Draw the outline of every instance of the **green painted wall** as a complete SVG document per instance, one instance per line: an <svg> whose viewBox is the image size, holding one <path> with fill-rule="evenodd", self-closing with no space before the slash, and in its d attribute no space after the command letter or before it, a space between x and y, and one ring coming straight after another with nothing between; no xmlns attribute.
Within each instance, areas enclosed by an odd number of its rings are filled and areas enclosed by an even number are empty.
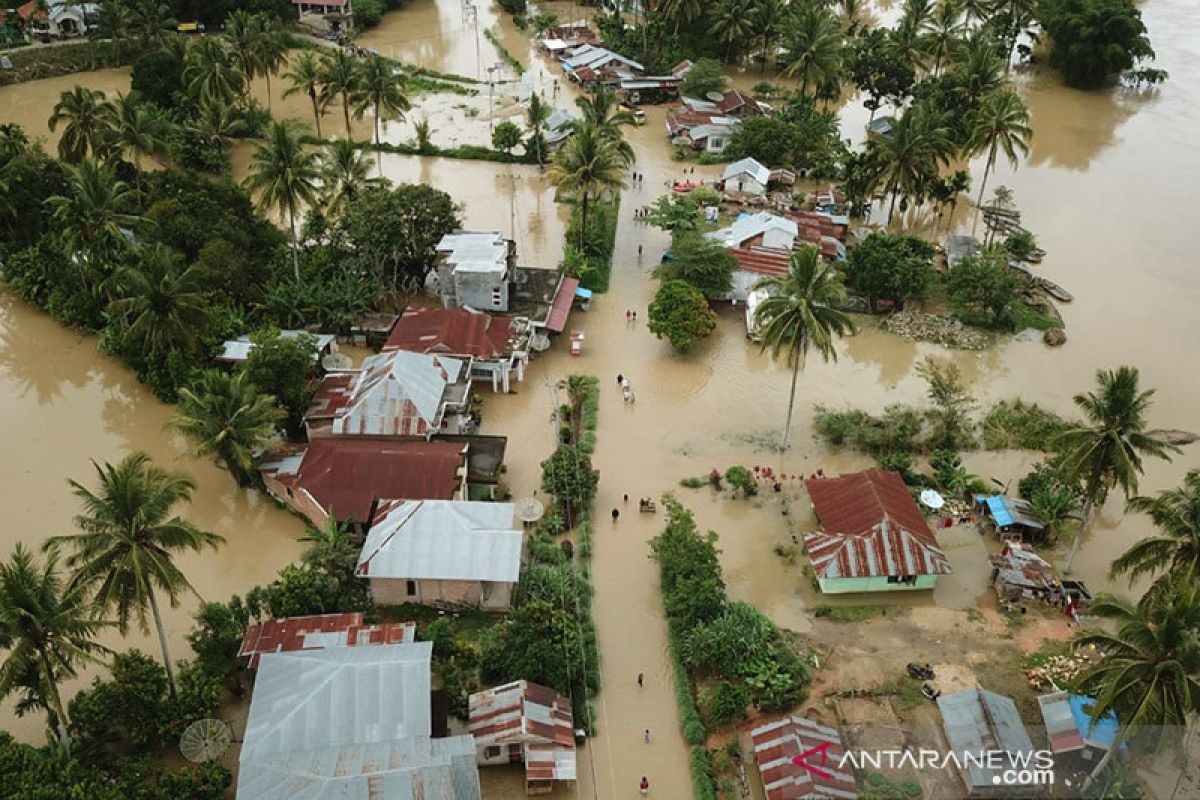
<svg viewBox="0 0 1200 800"><path fill-rule="evenodd" d="M829 594L931 590L935 588L938 575L922 575L917 577L917 582L908 584L896 583L889 583L886 576L875 577L831 578L820 579L819 584L822 592Z"/></svg>

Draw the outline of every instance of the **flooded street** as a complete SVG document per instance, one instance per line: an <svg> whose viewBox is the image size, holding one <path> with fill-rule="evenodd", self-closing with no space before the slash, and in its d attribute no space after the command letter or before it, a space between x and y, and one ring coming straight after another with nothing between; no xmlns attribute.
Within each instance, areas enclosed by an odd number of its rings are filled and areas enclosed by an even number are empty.
<svg viewBox="0 0 1200 800"><path fill-rule="evenodd" d="M572 359L561 343L535 360L515 395L484 394L484 433L508 435L508 482L515 498L533 494L556 435L550 414L564 398L554 385L572 371L599 375L602 392L595 465L601 472L594 564L595 608L602 654L599 735L580 753L578 797L630 798L641 774L649 776L660 799L690 794L685 745L680 737L655 567L647 543L660 529L662 517L628 511L612 526L607 511L622 500L672 491L694 509L700 526L718 531L730 597L754 603L786 629L807 631L813 595L801 573L804 557L789 563L772 551L814 524L806 500L791 483L782 494L745 501L678 487L678 480L735 465L771 464L786 474L850 471L871 463L860 455L832 453L812 438L811 417L816 404L880 411L888 404L922 402L925 387L913 367L928 354L956 360L981 404L1018 395L1070 415L1073 394L1092 388L1094 371L1128 363L1140 368L1144 387L1157 389L1149 425L1200 431L1200 385L1191 366L1200 362L1200 282L1191 227L1180 221L1196 204L1192 176L1200 174L1200 38L1200 4L1150 0L1140 5L1168 82L1154 93L1072 91L1047 72L1018 72L1017 83L1031 110L1034 136L1029 160L1014 171L1002 161L988 186L1007 185L1047 256L1039 270L1074 294L1076 302L1060 307L1070 340L1060 349L1012 339L981 353L954 352L882 333L866 320L863 333L841 342L836 365L811 359L799 384L791 450L782 458L755 445L782 429L788 398L788 371L745 340L741 309L721 309L717 332L685 357L647 332L644 312L657 284L649 275L669 240L666 233L634 222L634 209L653 201L680 170L664 137L663 108L647 108L647 125L628 131L646 181L623 194L610 291L569 323L587 334L584 356ZM94 341L74 334L9 297L0 302L0 399L4 412L0 497L7 511L0 552L65 531L75 510L64 482L89 477L89 458L114 460L138 448L194 475L200 484L189 517L230 540L219 553L187 557L182 565L204 597L221 599L268 579L298 553L299 521L255 496L237 491L227 474L181 456L182 443L161 431L170 410L150 397L122 367L96 354ZM522 264L554 269L560 259L567 216L536 167L385 154L382 172L393 180L429 182L463 202L466 227L514 232ZM528 68L529 81L499 86L494 99L531 88L569 109L570 88L552 98L553 79L561 78L495 8L479 8L480 53L457 0L416 0L365 36L361 44L405 61L474 77L499 59L483 28L499 25L499 38ZM0 122L17 121L54 147L44 123L59 92L77 82L114 92L128 85L127 71L109 70L0 88ZM1107 587L1108 562L1150 529L1144 517L1126 516L1117 496L1104 509L1080 556L1076 573L1094 589ZM971 607L983 593L983 542L972 531L955 529L939 534L957 572L927 602L953 608ZM1027 472L1037 455L976 453L964 459L972 472L1006 481ZM1200 458L1194 446L1170 463L1148 461L1143 494L1175 485ZM489 798L522 798L520 782L484 769ZM844 111L844 137L860 140L868 112L854 100ZM177 653L182 654L190 604L168 617ZM41 718L12 722L5 707L4 726L40 740ZM638 403L624 405L614 380L618 373L629 375ZM396 123L384 132L390 142L410 139L408 124ZM435 142L450 144L449 126L431 118ZM290 98L288 112L311 122L307 104ZM340 115L328 115L326 134L341 134ZM761 80L755 69L738 76L738 86ZM574 6L554 4L561 21L568 22ZM721 166L697 167L697 176L719 176ZM235 153L235 175L249 156L244 146ZM430 101L452 106L469 101L439 95ZM972 217L961 207L958 227L969 229ZM626 323L625 309L638 309L638 323ZM646 726L655 732L651 745L641 741Z"/></svg>

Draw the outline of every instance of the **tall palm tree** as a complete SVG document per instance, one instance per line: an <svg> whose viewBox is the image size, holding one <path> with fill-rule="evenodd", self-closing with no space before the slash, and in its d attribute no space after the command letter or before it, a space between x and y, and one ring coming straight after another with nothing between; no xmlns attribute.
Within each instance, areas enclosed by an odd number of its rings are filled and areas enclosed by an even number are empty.
<svg viewBox="0 0 1200 800"><path fill-rule="evenodd" d="M343 112L347 138L351 138L351 103L358 90L360 79L360 64L349 52L340 49L322 59L320 72L321 100L323 106L340 97Z"/></svg>
<svg viewBox="0 0 1200 800"><path fill-rule="evenodd" d="M353 97L356 113L359 117L368 109L373 109L374 117L373 121L378 167L382 171L381 152L381 123L387 119L404 119L404 112L411 108L410 102L403 92L403 79L396 75L393 66L387 61L378 57L368 59L360 70L358 85Z"/></svg>
<svg viewBox="0 0 1200 800"><path fill-rule="evenodd" d="M168 4L159 0L141 0L130 6L131 20L131 29L138 40L149 45L157 45L162 43L168 34L176 29L177 21L172 17L170 8Z"/></svg>
<svg viewBox="0 0 1200 800"><path fill-rule="evenodd" d="M934 5L934 0L905 0L902 19L910 21L918 29L924 27L926 23L933 13Z"/></svg>
<svg viewBox="0 0 1200 800"><path fill-rule="evenodd" d="M768 294L756 311L755 324L761 335L762 350L769 350L774 359L784 352L792 369L788 410L781 446L786 449L794 410L797 380L810 349L815 349L825 361L838 359L834 339L855 332L853 321L840 309L846 302L846 291L838 271L821 257L816 246L807 245L792 253L788 273L782 276L772 276L759 281L754 288L765 290Z"/></svg>
<svg viewBox="0 0 1200 800"><path fill-rule="evenodd" d="M801 94L807 94L810 86L820 89L832 83L840 82L842 74L842 52L844 45L842 29L836 18L823 8L815 4L810 4L803 7L796 13L792 24L785 34L786 59L788 63L783 72L786 76L799 78Z"/></svg>
<svg viewBox="0 0 1200 800"><path fill-rule="evenodd" d="M65 126L58 146L59 158L71 163L77 163L89 155L97 158L103 151L102 143L104 134L109 128L114 111L111 103L107 102L103 92L76 85L72 90L63 91L53 109L47 125L54 132L62 122Z"/></svg>
<svg viewBox="0 0 1200 800"><path fill-rule="evenodd" d="M674 35L678 35L681 23L689 23L699 18L703 14L704 5L701 0L663 0L659 5L659 10L667 21L674 21Z"/></svg>
<svg viewBox="0 0 1200 800"><path fill-rule="evenodd" d="M273 395L259 393L242 372L232 374L210 368L205 371L195 387L181 389L172 427L198 441L190 452L191 457L212 455L221 461L241 486L253 486L257 478L255 470L258 455L269 441L274 438L278 426L287 416Z"/></svg>
<svg viewBox="0 0 1200 800"><path fill-rule="evenodd" d="M214 549L225 541L222 536L201 530L182 517L170 515L176 506L190 502L196 482L184 473L169 472L153 464L144 452L127 455L117 464L93 462L99 483L96 492L73 480L69 482L84 510L74 520L81 533L52 537L46 544L65 543L74 549L66 564L75 569L71 584L95 590L95 601L105 610L113 610L120 633L127 633L131 616L136 616L143 633L149 632L147 611L153 616L173 697L178 692L157 593L165 594L173 608L178 606L180 594L186 591L199 595L172 559L182 551L200 552L206 547Z"/></svg>
<svg viewBox="0 0 1200 800"><path fill-rule="evenodd" d="M267 110L271 110L272 97L271 86L271 78L287 61L287 57L292 41L290 32L282 26L280 20L276 17L268 15L264 19L262 26L260 45L260 74L265 78L267 97Z"/></svg>
<svg viewBox="0 0 1200 800"><path fill-rule="evenodd" d="M99 36L110 40L114 59L121 64L124 44L132 32L135 24L135 16L131 8L122 0L108 0L102 3L99 21Z"/></svg>
<svg viewBox="0 0 1200 800"><path fill-rule="evenodd" d="M203 37L189 47L182 77L189 93L196 103L215 100L230 104L243 95L249 78L237 65L230 51L219 37Z"/></svg>
<svg viewBox="0 0 1200 800"><path fill-rule="evenodd" d="M237 10L227 15L224 25L224 36L234 63L247 79L242 88L243 97L249 90L249 81L262 72L264 67L265 38L263 25L264 15L250 13L244 10Z"/></svg>
<svg viewBox="0 0 1200 800"><path fill-rule="evenodd" d="M584 95L576 99L576 104L581 113L580 119L574 122L574 129L589 127L595 130L599 136L614 143L619 153L627 164L633 162L634 156L632 149L625 141L622 126L634 124L635 118L631 112L620 107L616 94L606 89L601 89L589 95Z"/></svg>
<svg viewBox="0 0 1200 800"><path fill-rule="evenodd" d="M1080 790L1086 795L1094 778L1102 773L1131 732L1151 733L1192 724L1200 710L1200 641L1195 632L1200 629L1200 583L1193 579L1161 597L1158 602L1137 604L1102 594L1091 603L1088 613L1110 621L1116 630L1078 632L1072 642L1076 648L1096 648L1101 654L1075 679L1073 689L1095 699L1090 715L1094 721L1114 712L1122 728Z"/></svg>
<svg viewBox="0 0 1200 800"><path fill-rule="evenodd" d="M295 278L299 279L298 246L296 226L296 212L301 204L311 205L315 202L317 185L319 175L315 156L304 150L300 142L297 123L289 121L272 123L267 140L254 151L245 185L259 194L257 203L260 208L275 208L287 216L291 232Z"/></svg>
<svg viewBox="0 0 1200 800"><path fill-rule="evenodd" d="M1053 443L1063 450L1062 472L1068 480L1082 482L1084 502L1082 527L1076 535L1064 572L1071 573L1084 530L1090 522L1094 506L1104 501L1110 489L1120 485L1127 499L1136 494L1145 456L1169 460L1169 454L1180 449L1145 433L1146 417L1155 390L1140 391L1138 369L1123 365L1114 371L1099 370L1096 375L1097 391L1078 394L1072 399L1084 416L1085 424L1060 434Z"/></svg>
<svg viewBox="0 0 1200 800"><path fill-rule="evenodd" d="M864 30L868 27L869 23L865 21L869 13L868 0L840 0L839 4L845 34L849 37L855 36L860 30Z"/></svg>
<svg viewBox="0 0 1200 800"><path fill-rule="evenodd" d="M945 64L950 62L961 46L966 27L963 19L962 0L940 0L923 28L923 45L926 55L933 59L932 73L937 76Z"/></svg>
<svg viewBox="0 0 1200 800"><path fill-rule="evenodd" d="M927 104L918 102L904 114L887 134L870 134L866 146L867 157L878 172L878 178L891 196L888 215L888 224L892 219L898 197L903 196L902 210L906 207L908 196L921 197L928 193L938 175L939 166L949 160L953 150L953 144L949 127L944 115Z"/></svg>
<svg viewBox="0 0 1200 800"><path fill-rule="evenodd" d="M314 116L316 135L321 138L321 118L323 114L323 105L320 100L322 92L321 75L321 64L315 52L305 49L292 59L284 76L291 83L284 93L285 98L298 93L305 93L310 99Z"/></svg>
<svg viewBox="0 0 1200 800"><path fill-rule="evenodd" d="M332 217L336 216L352 201L370 187L381 184L383 179L371 177L369 163L362 150L349 140L340 139L329 142L322 153L320 167L321 195L320 201L326 215Z"/></svg>
<svg viewBox="0 0 1200 800"><path fill-rule="evenodd" d="M173 350L180 350L186 353L194 352L209 323L208 286L199 264L185 265L181 256L175 251L159 242L137 250L133 263L117 273L117 298L110 303L110 312L126 318L129 326L125 335L150 356Z"/></svg>
<svg viewBox="0 0 1200 800"><path fill-rule="evenodd" d="M51 196L46 202L69 254L77 255L84 289L90 285L89 274L99 276L102 282L110 274L117 254L127 243L124 232L136 226L142 219L133 213L136 206L134 193L125 182L118 179L111 167L102 165L93 159L86 159L77 165L67 165L68 194Z"/></svg>
<svg viewBox="0 0 1200 800"><path fill-rule="evenodd" d="M1158 534L1140 539L1112 563L1109 574L1110 579L1122 574L1127 575L1131 584L1141 576L1162 573L1147 592L1143 602L1155 602L1172 588L1200 578L1200 469L1192 469L1186 475L1180 487L1163 491L1152 497L1136 496L1127 503L1127 509L1147 514L1158 530Z"/></svg>
<svg viewBox="0 0 1200 800"><path fill-rule="evenodd" d="M735 54L741 54L754 33L754 24L751 16L752 4L751 0L723 0L711 11L709 31L725 49L725 62L732 62Z"/></svg>
<svg viewBox="0 0 1200 800"><path fill-rule="evenodd" d="M535 92L530 95L529 106L526 113L526 123L530 133L529 143L534 149L539 166L544 166L544 151L545 147L544 132L551 110L542 100L539 94Z"/></svg>
<svg viewBox="0 0 1200 800"><path fill-rule="evenodd" d="M761 72L765 72L766 66L774 61L775 54L773 45L778 39L785 20L785 10L781 0L757 0L749 14L755 38L761 43L762 53Z"/></svg>
<svg viewBox="0 0 1200 800"><path fill-rule="evenodd" d="M170 150L170 136L175 125L160 109L133 96L118 96L108 130L103 137L105 153L109 158L131 158L140 181L142 158L166 155Z"/></svg>
<svg viewBox="0 0 1200 800"><path fill-rule="evenodd" d="M890 42L893 53L900 61L916 72L920 71L924 66L925 50L923 46L922 23L915 17L906 14L890 33Z"/></svg>
<svg viewBox="0 0 1200 800"><path fill-rule="evenodd" d="M59 682L77 676L77 666L82 662L93 661L108 650L95 641L95 636L114 623L101 618L99 608L85 587L65 582L58 573L58 550L48 547L44 562L40 566L23 544L17 543L10 559L0 564L0 647L8 652L0 666L0 698L7 697L15 691L24 691L33 696L23 703L24 708L42 707L49 710L52 725L63 745L68 742L68 715L59 690Z"/></svg>
<svg viewBox="0 0 1200 800"><path fill-rule="evenodd" d="M963 98L971 109L977 108L984 97L1000 89L1004 84L1003 62L996 46L995 40L989 33L977 32L965 41L954 67L956 90Z"/></svg>
<svg viewBox="0 0 1200 800"><path fill-rule="evenodd" d="M965 17L968 23L974 23L977 27L988 21L993 16L996 0L963 0L963 9Z"/></svg>
<svg viewBox="0 0 1200 800"><path fill-rule="evenodd" d="M590 200L607 191L616 191L624 186L624 176L628 161L616 142L594 126L580 126L569 138L559 151L548 173L548 181L557 189L580 201L581 217L579 248L583 250L586 235Z"/></svg>
<svg viewBox="0 0 1200 800"><path fill-rule="evenodd" d="M1029 111L1019 96L1013 91L999 91L985 97L979 109L970 118L966 148L973 156L987 152L984 174L981 180L975 218L972 230L973 236L978 224L984 191L990 171L995 165L997 155L1002 151L1013 168L1017 167L1020 158L1027 155L1033 132L1029 125Z"/></svg>
<svg viewBox="0 0 1200 800"><path fill-rule="evenodd" d="M233 106L219 99L211 99L202 102L187 127L202 141L216 148L224 154L231 145L233 140L246 134L249 130L248 122Z"/></svg>

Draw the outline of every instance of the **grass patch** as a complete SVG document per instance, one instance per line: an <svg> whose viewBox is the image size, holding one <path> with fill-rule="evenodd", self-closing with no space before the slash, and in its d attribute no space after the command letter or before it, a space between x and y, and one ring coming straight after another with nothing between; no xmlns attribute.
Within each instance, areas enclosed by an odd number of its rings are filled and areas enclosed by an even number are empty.
<svg viewBox="0 0 1200 800"><path fill-rule="evenodd" d="M888 615L888 606L884 605L829 606L824 605L813 608L813 613L815 617L828 619L837 622L857 622Z"/></svg>
<svg viewBox="0 0 1200 800"><path fill-rule="evenodd" d="M475 642L487 631L503 619L503 614L491 613L468 607L452 610L439 609L431 606L410 603L393 606L379 607L378 612L381 622L411 621L417 623L418 630L437 619L445 618L450 621L457 635Z"/></svg>
<svg viewBox="0 0 1200 800"><path fill-rule="evenodd" d="M987 412L981 423L984 448L995 450L1015 448L1051 452L1055 449L1051 443L1061 434L1073 427L1072 423L1052 412L1019 399L997 401Z"/></svg>
<svg viewBox="0 0 1200 800"><path fill-rule="evenodd" d="M133 48L127 46L119 59L114 54L112 44L90 40L50 47L27 47L5 51L5 55L12 61L12 69L0 70L0 86L100 69L127 65L131 63L135 55Z"/></svg>
<svg viewBox="0 0 1200 800"><path fill-rule="evenodd" d="M531 156L525 155L507 154L501 151L476 145L462 145L455 147L441 147L431 143L423 149L413 144L401 143L382 143L378 146L371 142L364 142L360 144L361 149L373 150L377 149L385 152L406 155L420 155L495 162L502 163L535 164L536 160Z"/></svg>
<svg viewBox="0 0 1200 800"><path fill-rule="evenodd" d="M921 786L916 780L894 781L882 773L875 772L867 775L863 789L858 796L859 800L915 800L921 796L923 791Z"/></svg>
<svg viewBox="0 0 1200 800"><path fill-rule="evenodd" d="M708 478L704 476L689 476L679 480L680 487L696 489L701 488L708 484Z"/></svg>
<svg viewBox="0 0 1200 800"><path fill-rule="evenodd" d="M484 34L486 39L494 45L502 60L511 67L512 67L518 76L523 76L525 72L524 65L504 47L491 29L485 29Z"/></svg>
<svg viewBox="0 0 1200 800"><path fill-rule="evenodd" d="M915 708L923 703L928 702L922 692L922 686L919 682L905 676L881 685L881 691L891 697L893 705L898 711L906 711Z"/></svg>
<svg viewBox="0 0 1200 800"><path fill-rule="evenodd" d="M720 436L723 440L736 444L749 446L756 452L780 453L784 450L781 433L777 430L763 430L744 433L725 433Z"/></svg>
<svg viewBox="0 0 1200 800"><path fill-rule="evenodd" d="M982 622L986 619L984 615L978 608L971 608L967 610L967 620L971 622Z"/></svg>
<svg viewBox="0 0 1200 800"><path fill-rule="evenodd" d="M848 448L875 455L903 452L919 452L923 420L923 412L907 406L893 405L885 409L883 416L878 417L861 410L836 411L823 406L817 406L814 418L814 427L817 434L829 444Z"/></svg>
<svg viewBox="0 0 1200 800"><path fill-rule="evenodd" d="M1044 666L1055 658L1069 655L1071 651L1070 640L1046 640L1039 649L1022 659L1021 666L1026 669L1031 669Z"/></svg>
<svg viewBox="0 0 1200 800"><path fill-rule="evenodd" d="M1055 316L1022 300L1016 300L1012 306L1012 325L1014 330L1020 331L1032 328L1043 332L1049 330L1063 327L1061 320Z"/></svg>

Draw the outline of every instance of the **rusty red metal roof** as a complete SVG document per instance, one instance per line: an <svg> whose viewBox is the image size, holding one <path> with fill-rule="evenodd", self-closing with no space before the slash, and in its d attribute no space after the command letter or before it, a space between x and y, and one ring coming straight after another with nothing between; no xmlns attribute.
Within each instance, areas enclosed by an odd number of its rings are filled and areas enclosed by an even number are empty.
<svg viewBox="0 0 1200 800"><path fill-rule="evenodd" d="M560 281L545 326L547 330L554 332L562 332L565 328L574 301L576 289L580 286L579 278L565 277Z"/></svg>
<svg viewBox="0 0 1200 800"><path fill-rule="evenodd" d="M951 573L950 565L899 474L875 468L863 472L831 478L812 478L804 482L817 517L824 530L805 535L805 544L817 576L827 578L934 575Z"/></svg>
<svg viewBox="0 0 1200 800"><path fill-rule="evenodd" d="M466 463L466 445L454 442L399 441L357 437L353 438L322 438L313 440L301 454L299 464L292 473L284 473L281 469L273 477L289 489L305 491L335 518L367 524L372 506L376 499L386 498L450 500L454 498L461 481L460 471ZM263 463L271 461L268 455Z"/></svg>
<svg viewBox="0 0 1200 800"><path fill-rule="evenodd" d="M576 776L576 758L572 711L570 700L547 687L526 681L518 681L473 694L469 699L469 715L468 728L479 748L512 744L523 745L526 780L574 780Z"/></svg>
<svg viewBox="0 0 1200 800"><path fill-rule="evenodd" d="M453 355L465 355L483 359L501 358L508 353L513 320L506 316L495 316L462 308L445 309L412 308L405 311L396 324L383 347L383 351L403 350L421 353L443 353Z"/></svg>
<svg viewBox="0 0 1200 800"><path fill-rule="evenodd" d="M766 275L784 275L788 273L790 262L790 252L765 248L730 248L729 252L734 256L738 264L738 269L749 272Z"/></svg>
<svg viewBox="0 0 1200 800"><path fill-rule="evenodd" d="M415 641L416 625L412 622L396 622L365 626L361 612L303 616L268 620L252 624L247 629L237 655L248 659L247 668L256 669L261 655L265 653L319 650L335 647L386 644L403 644Z"/></svg>
<svg viewBox="0 0 1200 800"><path fill-rule="evenodd" d="M845 752L839 732L798 716L790 716L753 728L751 737L767 800L798 800L802 798L821 798L825 800L851 800L858 795L853 770L838 765ZM803 760L819 772L807 769L793 761L804 753Z"/></svg>

